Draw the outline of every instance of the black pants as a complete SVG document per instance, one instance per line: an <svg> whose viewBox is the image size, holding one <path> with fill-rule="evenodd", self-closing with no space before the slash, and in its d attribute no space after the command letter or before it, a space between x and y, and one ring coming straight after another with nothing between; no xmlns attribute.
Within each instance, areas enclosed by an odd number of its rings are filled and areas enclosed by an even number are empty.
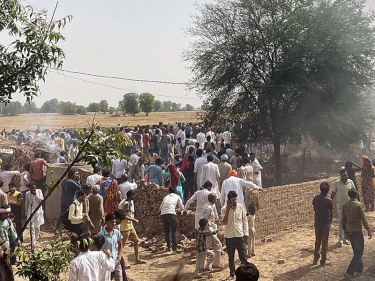
<svg viewBox="0 0 375 281"><path fill-rule="evenodd" d="M177 249L177 236L176 236L178 225L177 215L171 214L165 214L160 216L162 220L165 233L165 237L168 249L170 249L172 245L172 249L174 251L178 250Z"/></svg>
<svg viewBox="0 0 375 281"><path fill-rule="evenodd" d="M230 276L234 277L235 273L235 266L234 261L235 251L237 248L239 258L241 262L241 264L243 264L247 262L246 255L246 248L245 241L244 237L236 237L232 238L225 238L228 256L229 262Z"/></svg>
<svg viewBox="0 0 375 281"><path fill-rule="evenodd" d="M78 249L78 245L77 241L79 240L79 237L82 232L82 224L84 223L79 223L81 224L71 224L70 229L72 250L76 257L79 254L80 250Z"/></svg>

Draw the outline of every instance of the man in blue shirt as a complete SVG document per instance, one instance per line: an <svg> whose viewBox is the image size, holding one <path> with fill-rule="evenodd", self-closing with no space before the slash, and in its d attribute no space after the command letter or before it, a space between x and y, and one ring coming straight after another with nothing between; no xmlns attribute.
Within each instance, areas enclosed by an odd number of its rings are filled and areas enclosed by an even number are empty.
<svg viewBox="0 0 375 281"><path fill-rule="evenodd" d="M67 176L67 178L62 181L61 184L61 210L59 218L57 222L56 229L59 230L60 225L62 222L62 217L61 219L62 214L66 211L73 202L74 201L76 192L81 189L81 187L74 179L76 175L76 171L74 170L69 170Z"/></svg>
<svg viewBox="0 0 375 281"><path fill-rule="evenodd" d="M105 242L101 250L105 250L109 249L112 254L113 259L116 261L115 271L113 272L111 277L115 279L115 281L122 281L122 269L120 264L122 256L122 244L121 240L123 238L119 230L115 228L116 224L116 216L113 214L107 214L105 217L105 227L97 235L103 235L105 239Z"/></svg>

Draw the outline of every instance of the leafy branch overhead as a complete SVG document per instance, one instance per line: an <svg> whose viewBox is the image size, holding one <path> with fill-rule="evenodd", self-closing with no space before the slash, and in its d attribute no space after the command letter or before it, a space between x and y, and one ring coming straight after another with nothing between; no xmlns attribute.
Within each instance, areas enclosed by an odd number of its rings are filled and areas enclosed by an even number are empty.
<svg viewBox="0 0 375 281"><path fill-rule="evenodd" d="M102 167L107 167L111 166L111 160L116 158L127 159L129 162L129 157L125 156L122 152L125 146L131 146L131 141L126 134L124 135L119 132L112 132L111 130L107 130L103 131L95 130L92 135L90 139L84 147L82 143L79 148L82 153L78 161L84 161L94 167L94 166L98 165ZM89 131L80 131L80 134L83 139L87 138L90 133Z"/></svg>
<svg viewBox="0 0 375 281"><path fill-rule="evenodd" d="M7 103L12 99L12 95L17 92L23 93L28 101L38 94L39 88L37 82L45 79L49 67L61 68L65 55L63 51L57 44L66 38L60 33L60 29L73 19L71 15L59 20L49 20L47 17L47 10L37 11L30 6L22 6L19 0L8 0L6 1L0 1L0 33L8 33L12 41L9 45L0 44L0 66L1 70L0 81L0 103Z"/></svg>

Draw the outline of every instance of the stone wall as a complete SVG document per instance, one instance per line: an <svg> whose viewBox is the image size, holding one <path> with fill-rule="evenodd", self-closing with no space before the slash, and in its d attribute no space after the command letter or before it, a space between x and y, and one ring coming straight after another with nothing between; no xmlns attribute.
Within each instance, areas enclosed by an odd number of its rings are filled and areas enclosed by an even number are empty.
<svg viewBox="0 0 375 281"><path fill-rule="evenodd" d="M314 222L314 215L312 201L315 195L320 193L319 186L322 181L329 181L332 190L333 183L338 177L328 179L313 181L296 184L267 188L259 196L259 200L260 208L257 212L255 225L258 239L271 235L275 235L281 231L286 230L307 224L313 226ZM163 234L163 228L160 216L159 207L164 196L168 194L168 189L153 190L149 189L139 189L136 194L135 205L136 218L140 221L136 228L138 232L147 235L156 235ZM186 216L178 215L180 233L190 237L194 228L194 213L189 211ZM358 177L357 182L360 189L360 177ZM251 202L251 197L246 197L247 202Z"/></svg>

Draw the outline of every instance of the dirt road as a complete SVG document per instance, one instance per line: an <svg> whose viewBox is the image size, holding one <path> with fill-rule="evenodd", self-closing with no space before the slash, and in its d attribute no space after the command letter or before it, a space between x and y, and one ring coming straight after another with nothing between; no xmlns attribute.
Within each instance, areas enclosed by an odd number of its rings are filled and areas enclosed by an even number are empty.
<svg viewBox="0 0 375 281"><path fill-rule="evenodd" d="M344 245L341 249L337 245L337 222L334 222L330 234L328 259L330 260L331 264L325 267L312 265L314 241L314 231L312 224L272 236L272 242L262 243L258 239L256 247L256 256L248 260L257 265L261 274L261 281L289 281L293 280L306 281L323 281L344 280L343 275L352 257L352 251L351 246ZM169 253L165 253L154 254L144 249L141 250L141 258L148 260L148 263L144 265L132 265L134 259L133 250L130 246L125 246L125 253L127 264L131 264L131 268L127 270L128 277L136 281L151 280L167 281L171 280L188 281L193 280L195 265L190 263L191 258L184 254L172 255ZM354 279L360 281L371 281L375 280L375 239L369 240L365 238L364 273L361 277ZM220 281L229 276L227 254L223 253L221 261L225 268L222 272L213 272L212 278L207 280ZM369 213L367 218L375 231L375 213ZM44 243L46 243L51 235L50 233L42 232ZM278 264L278 259L285 259L285 264ZM179 279L173 279L173 276L178 272ZM24 279L16 278L17 281Z"/></svg>

